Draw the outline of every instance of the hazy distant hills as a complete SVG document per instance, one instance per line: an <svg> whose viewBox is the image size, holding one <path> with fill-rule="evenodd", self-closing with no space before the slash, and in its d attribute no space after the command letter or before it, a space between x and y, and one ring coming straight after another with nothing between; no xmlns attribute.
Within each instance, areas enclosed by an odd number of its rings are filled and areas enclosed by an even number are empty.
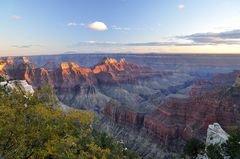
<svg viewBox="0 0 240 159"><path fill-rule="evenodd" d="M97 63L105 57L112 57L118 60L124 57L128 62L143 65L147 65L157 69L175 69L181 67L187 66L191 66L195 67L199 65L205 67L209 66L222 67L227 66L229 67L224 69L229 70L233 68L237 69L239 65L240 55L217 55L211 54L213 55L199 54L61 54L57 55L29 56L30 60L37 66L43 66L48 61L54 61L55 63L59 63L69 61L77 63L81 66L90 67Z"/></svg>

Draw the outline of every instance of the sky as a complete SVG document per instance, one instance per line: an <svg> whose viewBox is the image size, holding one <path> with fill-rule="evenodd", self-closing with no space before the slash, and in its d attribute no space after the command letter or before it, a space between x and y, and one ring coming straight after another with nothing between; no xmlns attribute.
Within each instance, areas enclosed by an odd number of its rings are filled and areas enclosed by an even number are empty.
<svg viewBox="0 0 240 159"><path fill-rule="evenodd" d="M37 55L42 54L79 53L240 53L240 0L0 0L0 55Z"/></svg>

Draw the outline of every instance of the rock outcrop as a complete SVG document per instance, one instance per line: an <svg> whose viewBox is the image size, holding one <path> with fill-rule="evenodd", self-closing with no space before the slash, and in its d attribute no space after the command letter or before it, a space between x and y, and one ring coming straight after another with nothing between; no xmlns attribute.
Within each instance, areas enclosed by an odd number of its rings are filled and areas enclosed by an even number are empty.
<svg viewBox="0 0 240 159"><path fill-rule="evenodd" d="M164 74L164 72L158 72L153 70L149 67L133 64L126 62L127 61L123 58L118 61L112 58L104 58L104 59L94 66L92 70L98 80L99 83L105 84L109 84L124 83L124 82L131 83L135 82L139 79L148 78L149 76L153 76L155 75L160 76Z"/></svg>
<svg viewBox="0 0 240 159"><path fill-rule="evenodd" d="M226 133L221 127L218 123L213 123L208 126L207 132L206 143L205 141L206 148L205 148L206 150L207 146L212 145L217 145L221 146L222 144L226 143L227 139L228 141L229 136L230 135ZM202 154L198 154L198 155L196 159L209 159L209 158L206 153ZM221 154L224 156L224 159L229 159L229 157L225 156L223 155L225 154Z"/></svg>
<svg viewBox="0 0 240 159"><path fill-rule="evenodd" d="M120 124L126 125L137 128L141 128L143 125L144 117L144 113L142 113L134 112L134 110L130 110L127 108L122 107L120 104L112 101L111 101L107 103L104 109L104 114L108 117L112 119L115 123Z"/></svg>
<svg viewBox="0 0 240 159"><path fill-rule="evenodd" d="M23 80L12 80L14 81L10 81L0 82L0 86L6 89L14 90L14 89L21 92L25 94L33 94L34 92L34 90L32 86L27 83L27 81Z"/></svg>
<svg viewBox="0 0 240 159"><path fill-rule="evenodd" d="M208 127L207 131L206 146L208 146L212 144L213 145L218 144L216 145L220 145L224 143L228 140L229 136L221 127L218 123L213 123L215 124L210 124Z"/></svg>
<svg viewBox="0 0 240 159"><path fill-rule="evenodd" d="M49 74L47 70L43 68L39 68L35 66L31 63L27 57L9 57L3 60L2 61L2 66L3 66L0 72L1 75L7 74L10 79L8 80L25 80L29 83L36 87L38 87L44 84L51 83L51 80Z"/></svg>

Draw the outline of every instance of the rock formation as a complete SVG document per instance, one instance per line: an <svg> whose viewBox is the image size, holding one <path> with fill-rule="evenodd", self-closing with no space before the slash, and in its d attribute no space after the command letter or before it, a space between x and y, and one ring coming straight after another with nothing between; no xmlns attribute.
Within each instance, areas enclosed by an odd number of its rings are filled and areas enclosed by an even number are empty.
<svg viewBox="0 0 240 159"><path fill-rule="evenodd" d="M224 143L228 140L229 135L224 131L218 123L213 123L215 124L210 124L208 127L207 131L206 146L208 146L212 144L213 145L218 144L216 145L220 145Z"/></svg>
<svg viewBox="0 0 240 159"><path fill-rule="evenodd" d="M31 63L27 57L9 57L3 60L2 61L2 65L3 65L1 73L1 75L7 74L11 80L25 80L36 87L38 87L44 84L51 83L51 79L50 78L47 70L43 68L39 68L35 66Z"/></svg>
<svg viewBox="0 0 240 159"><path fill-rule="evenodd" d="M218 123L213 123L208 126L207 133L206 141L205 143L206 147L210 145L219 145L219 146L223 144L228 140L229 136L221 127ZM209 159L209 158L206 153L202 154L198 154L198 155L196 159ZM224 159L229 159L229 157L225 156L224 155Z"/></svg>
<svg viewBox="0 0 240 159"><path fill-rule="evenodd" d="M14 89L18 91L23 92L25 94L33 94L34 92L34 90L32 86L27 83L27 81L23 80L12 80L14 81L10 81L0 82L0 86L6 89L14 90Z"/></svg>

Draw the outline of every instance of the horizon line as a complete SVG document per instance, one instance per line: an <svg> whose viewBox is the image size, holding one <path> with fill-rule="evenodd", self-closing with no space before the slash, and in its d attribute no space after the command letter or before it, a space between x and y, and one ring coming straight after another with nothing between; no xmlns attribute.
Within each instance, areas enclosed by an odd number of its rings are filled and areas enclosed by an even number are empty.
<svg viewBox="0 0 240 159"><path fill-rule="evenodd" d="M175 53L157 52L148 52L150 53L143 52L145 53L141 52L129 53L125 52L121 53L117 52L108 53L100 52L89 53L73 52L65 52L61 53L56 53L48 54L50 53L37 54L19 55L0 55L0 57L19 57L28 56L26 57L35 56L51 56L68 55L109 55L128 55L240 55L240 51L239 53Z"/></svg>

